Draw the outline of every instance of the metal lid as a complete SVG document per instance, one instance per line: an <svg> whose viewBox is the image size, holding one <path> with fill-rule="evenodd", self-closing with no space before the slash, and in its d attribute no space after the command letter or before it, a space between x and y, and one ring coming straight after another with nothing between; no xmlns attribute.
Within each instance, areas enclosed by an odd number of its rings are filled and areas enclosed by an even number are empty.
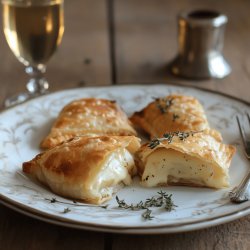
<svg viewBox="0 0 250 250"><path fill-rule="evenodd" d="M187 22L189 25L196 26L208 26L219 27L222 25L226 24L228 21L228 20L227 16L216 11L210 10L192 10L194 11L189 11L181 12L179 16L179 20L183 20Z"/></svg>

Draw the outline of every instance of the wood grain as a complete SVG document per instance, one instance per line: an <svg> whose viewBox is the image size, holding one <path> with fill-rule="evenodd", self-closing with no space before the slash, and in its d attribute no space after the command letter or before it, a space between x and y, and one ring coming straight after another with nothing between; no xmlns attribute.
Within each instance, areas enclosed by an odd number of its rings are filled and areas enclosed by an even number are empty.
<svg viewBox="0 0 250 250"><path fill-rule="evenodd" d="M189 0L185 1L163 0L144 0L143 2L139 0L126 0L128 1L117 0L114 5L115 13L115 38L116 44L115 51L116 57L117 79L118 83L146 83L151 84L154 82L177 83L181 83L219 91L225 93L250 101L250 79L249 75L250 59L249 47L250 37L250 20L248 10L250 6L250 2L242 0L238 1L231 0L227 1L219 1L213 0L209 1ZM221 80L212 79L203 81L192 81L174 77L168 71L167 66L178 52L177 41L177 15L181 10L198 9L210 9L212 8L226 14L229 19L225 36L224 49L224 53L225 57L229 62L233 70L229 76ZM169 249L250 249L250 243L248 239L250 215L240 220L208 229L193 232L177 234L154 236L118 236L114 237L113 249L118 250L129 249L133 250L140 249L154 250Z"/></svg>
<svg viewBox="0 0 250 250"><path fill-rule="evenodd" d="M246 217L237 221L207 229L203 230L184 233L164 235L152 236L118 236L114 237L113 250L127 250L125 249L134 250L144 249L151 250L173 249L175 250L184 249L201 250L199 249L206 250L215 249L217 250L221 249L236 250L246 250L250 248L250 241L249 237L250 235L249 231L250 227L250 217ZM126 242L126 245L123 243Z"/></svg>
<svg viewBox="0 0 250 250"><path fill-rule="evenodd" d="M110 84L110 69L109 44L107 26L107 11L105 1L97 0L98 1L86 0L72 0L70 1L65 1L65 31L62 43L58 50L49 62L46 76L51 85L51 91L72 87L94 85L105 85ZM12 211L0 204L0 250L39 249L78 249L95 250L102 249L105 244L104 234L93 233L56 226L36 220ZM6 97L25 90L25 85L28 78L24 71L24 67L14 56L10 50L5 40L2 29L0 29L0 51L1 56L0 79L0 105ZM0 27L3 23L0 19Z"/></svg>
<svg viewBox="0 0 250 250"><path fill-rule="evenodd" d="M204 88L215 89L242 98L246 100L250 100L249 91L244 91L250 84L250 55L249 51L250 31L250 21L248 11L250 7L250 2L246 0L237 1L233 0L221 1L213 0L209 1L189 0L185 1L163 0L157 0L153 1L149 0L142 1L138 0L117 0L115 3L115 29L117 72L117 78L119 83L134 83L141 82L145 83L160 82L180 82L189 85L196 85ZM178 53L177 40L177 16L180 11L192 9L214 9L226 14L229 18L229 22L226 30L224 46L224 55L231 65L233 70L229 76L221 80L214 80L214 79L202 81L186 80L174 77L168 73L167 66Z"/></svg>
<svg viewBox="0 0 250 250"><path fill-rule="evenodd" d="M115 67L111 66L110 59L107 5L111 1L91 0L73 0L65 2L65 18L66 28L62 44L48 64L47 77L51 83L51 91L82 85L107 85L111 83L111 68L116 70L115 74L119 83L128 83L177 82L220 91L250 101L250 55L249 51L250 37L250 17L249 12L250 2L246 0L177 0L114 0L114 45ZM125 249L134 250L188 249L245 250L250 249L250 216L222 225L194 232L164 235L140 236L97 233L55 226L20 214L0 205L0 250L31 249L52 249L121 250ZM177 27L176 16L180 10L211 7L225 13L229 18L225 40L225 55L234 70L228 77L222 80L190 81L173 77L167 72L167 64L177 55ZM0 103L7 96L25 90L25 83L28 78L24 72L24 68L13 55L6 43L1 29L0 34L0 54L2 63L0 69Z"/></svg>
<svg viewBox="0 0 250 250"><path fill-rule="evenodd" d="M34 250L38 250L69 249L81 249L92 250L103 249L104 241L104 234L96 233L80 230L66 228L54 225L36 220L20 214L11 210L0 205L0 249L3 250L27 250L25 249Z"/></svg>

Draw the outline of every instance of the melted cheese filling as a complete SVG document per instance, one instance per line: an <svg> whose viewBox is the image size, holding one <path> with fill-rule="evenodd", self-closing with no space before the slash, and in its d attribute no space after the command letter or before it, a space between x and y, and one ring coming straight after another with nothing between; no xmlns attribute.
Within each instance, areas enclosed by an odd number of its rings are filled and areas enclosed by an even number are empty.
<svg viewBox="0 0 250 250"><path fill-rule="evenodd" d="M176 151L172 149L166 149L160 148L155 151L150 155L148 156L142 177L142 185L149 187L170 184L178 184L194 186L205 186L209 187L218 188L226 187L229 185L228 180L228 173L224 170L216 165L214 167L211 162L205 161L195 157Z"/></svg>
<svg viewBox="0 0 250 250"><path fill-rule="evenodd" d="M120 182L122 182L127 185L128 185L132 182L130 174L133 172L134 164L133 156L131 155L129 151L124 148L120 148L110 154L110 155L103 165L102 169L97 176L93 182L93 184L90 189L94 195L98 197L102 196L102 199L106 199L110 198L115 191L115 189Z"/></svg>

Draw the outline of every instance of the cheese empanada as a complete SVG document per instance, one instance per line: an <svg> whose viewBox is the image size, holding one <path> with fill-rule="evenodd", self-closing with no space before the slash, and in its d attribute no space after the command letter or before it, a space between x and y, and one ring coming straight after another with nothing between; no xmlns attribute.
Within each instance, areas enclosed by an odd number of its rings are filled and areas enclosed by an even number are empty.
<svg viewBox="0 0 250 250"><path fill-rule="evenodd" d="M152 102L146 106L143 110L134 113L130 119L132 123L142 129L149 134L151 138L162 137L164 133L172 132L177 131L200 131L204 129L209 128L209 126L203 107L195 97L174 94L161 98L157 98Z"/></svg>
<svg viewBox="0 0 250 250"><path fill-rule="evenodd" d="M234 153L235 153L235 147L223 144L221 136L217 131L209 129L202 132L177 132L170 133L163 139L156 139L142 146L136 155L136 159L138 170L141 176L141 181L142 185L149 187L173 184L177 185L200 186L216 188L223 188L229 186L229 177L228 172L230 163Z"/></svg>
<svg viewBox="0 0 250 250"><path fill-rule="evenodd" d="M64 107L60 113L53 126L49 134L41 143L41 148L50 148L55 146L67 140L76 136L89 135L136 135L136 131L132 127L130 122L126 115L118 105L115 101L103 99L89 98L82 99L73 101Z"/></svg>
<svg viewBox="0 0 250 250"><path fill-rule="evenodd" d="M81 137L76 137L42 153L37 155L33 160L23 163L23 171L31 175L50 188L55 193L69 198L83 200L90 203L99 204L110 199L117 185L122 182L128 185L131 181L131 177L135 172L133 154L137 151L140 146L140 139L134 136L100 136L92 137L85 136Z"/></svg>

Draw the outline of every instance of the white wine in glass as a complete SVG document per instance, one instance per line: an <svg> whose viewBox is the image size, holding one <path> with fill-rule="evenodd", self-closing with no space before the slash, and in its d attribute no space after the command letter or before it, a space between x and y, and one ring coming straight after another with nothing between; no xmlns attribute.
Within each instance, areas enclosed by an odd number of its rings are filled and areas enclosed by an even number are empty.
<svg viewBox="0 0 250 250"><path fill-rule="evenodd" d="M2 0L3 18L3 23L4 33L9 46L19 61L26 66L26 72L31 76L26 86L29 93L21 93L6 100L5 106L11 106L24 101L29 98L38 95L46 93L49 87L49 85L44 76L46 68L46 64L55 51L58 46L61 42L64 31L64 21L63 0Z"/></svg>

